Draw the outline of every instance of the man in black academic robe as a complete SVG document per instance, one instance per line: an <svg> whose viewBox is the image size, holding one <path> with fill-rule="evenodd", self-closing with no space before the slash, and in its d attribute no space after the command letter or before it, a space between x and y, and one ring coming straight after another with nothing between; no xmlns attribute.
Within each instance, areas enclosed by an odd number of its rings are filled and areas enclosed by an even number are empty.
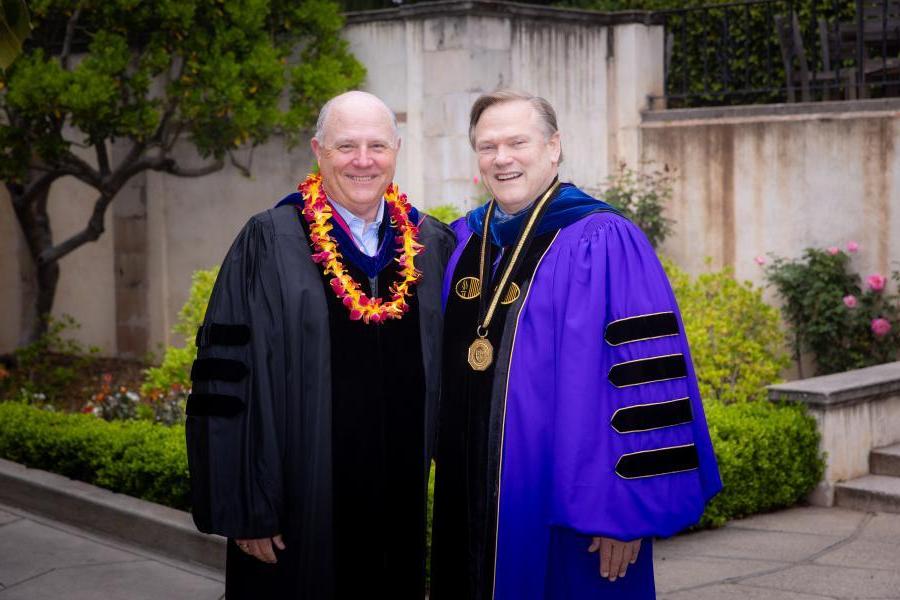
<svg viewBox="0 0 900 600"><path fill-rule="evenodd" d="M413 260L422 277L412 286L403 317L368 323L349 310L322 264L313 261L315 237L302 211L309 205L302 194L291 194L275 208L252 217L236 239L222 265L198 339L198 357L192 370L193 390L188 402L187 436L195 521L200 531L227 536L226 598L289 598L318 600L371 597L422 599L424 592L424 530L426 493L439 389L442 273L453 244L452 233L438 221L410 210L423 249ZM343 266L367 296L390 300L402 275L400 235L383 197L392 180L400 141L394 115L377 97L352 91L333 99L322 109L312 147L318 158L322 186L332 211L330 236L337 242Z"/></svg>

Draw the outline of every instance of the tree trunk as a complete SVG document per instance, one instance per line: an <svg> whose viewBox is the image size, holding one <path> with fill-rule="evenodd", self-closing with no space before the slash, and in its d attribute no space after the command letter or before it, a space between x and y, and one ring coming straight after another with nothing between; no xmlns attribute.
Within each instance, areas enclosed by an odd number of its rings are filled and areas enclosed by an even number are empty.
<svg viewBox="0 0 900 600"><path fill-rule="evenodd" d="M38 258L45 249L52 247L52 235L47 207L50 186L49 182L29 198L24 197L24 190L23 186L7 185L17 219L22 229L33 265L28 271L33 283L30 287L35 291L34 295L26 300L34 299L34 305L26 307L23 313L24 320L21 339L21 343L26 344L36 340L47 331L47 318L52 310L60 273L59 265L57 261L42 264Z"/></svg>
<svg viewBox="0 0 900 600"><path fill-rule="evenodd" d="M34 322L29 323L28 340L33 341L37 339L47 331L48 319L53 307L60 273L59 263L55 261L47 264L37 264L37 279L36 318Z"/></svg>

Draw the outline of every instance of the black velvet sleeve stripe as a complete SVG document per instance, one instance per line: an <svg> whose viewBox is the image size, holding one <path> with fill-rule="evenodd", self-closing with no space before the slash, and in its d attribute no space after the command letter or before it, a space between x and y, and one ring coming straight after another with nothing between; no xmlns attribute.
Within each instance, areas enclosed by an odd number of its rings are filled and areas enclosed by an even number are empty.
<svg viewBox="0 0 900 600"><path fill-rule="evenodd" d="M683 354L679 353L629 361L613 365L608 374L608 379L615 386L620 388L685 377L687 372Z"/></svg>
<svg viewBox="0 0 900 600"><path fill-rule="evenodd" d="M205 358L195 360L191 370L191 381L220 380L230 382L237 382L242 380L250 370L241 362L236 360L217 358Z"/></svg>
<svg viewBox="0 0 900 600"><path fill-rule="evenodd" d="M639 341L647 340L676 335L679 331L677 320L673 312L661 312L620 319L612 322L607 325L604 336L607 343L613 346Z"/></svg>
<svg viewBox="0 0 900 600"><path fill-rule="evenodd" d="M208 394L195 393L191 393L187 399L186 412L187 416L217 416L230 417L239 413L244 410L244 403L240 398L230 395L206 393Z"/></svg>
<svg viewBox="0 0 900 600"><path fill-rule="evenodd" d="M196 344L198 348L202 348L212 345L234 346L247 344L250 339L250 330L246 325L240 324L231 324L209 323L198 328L196 339Z"/></svg>
<svg viewBox="0 0 900 600"><path fill-rule="evenodd" d="M621 456L615 468L616 474L625 479L632 479L664 475L697 469L699 464L697 452L693 443L688 445L671 447L632 453Z"/></svg>
<svg viewBox="0 0 900 600"><path fill-rule="evenodd" d="M640 432L692 422L692 414L690 401L688 397L680 399L656 403L636 405L618 409L614 414L611 420L611 426L619 433L627 433Z"/></svg>

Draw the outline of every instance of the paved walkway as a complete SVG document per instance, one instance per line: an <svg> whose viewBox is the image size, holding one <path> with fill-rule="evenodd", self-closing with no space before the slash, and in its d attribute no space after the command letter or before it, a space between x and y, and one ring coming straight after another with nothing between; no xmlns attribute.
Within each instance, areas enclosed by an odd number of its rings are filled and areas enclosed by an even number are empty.
<svg viewBox="0 0 900 600"><path fill-rule="evenodd" d="M224 596L224 577L222 573L200 566L171 560L144 550L0 504L0 600L164 600L218 600Z"/></svg>
<svg viewBox="0 0 900 600"><path fill-rule="evenodd" d="M800 507L734 522L721 529L680 536L656 543L656 570L658 595L661 600L802 600L847 599L900 600L900 515L866 513L835 508ZM223 596L223 578L220 572L172 560L0 504L0 600L26 599L109 600L173 599L216 600Z"/></svg>
<svg viewBox="0 0 900 600"><path fill-rule="evenodd" d="M679 536L657 543L655 559L658 597L663 600L845 600L854 599L900 600L900 514L867 513L837 508L801 507L735 521L720 529Z"/></svg>

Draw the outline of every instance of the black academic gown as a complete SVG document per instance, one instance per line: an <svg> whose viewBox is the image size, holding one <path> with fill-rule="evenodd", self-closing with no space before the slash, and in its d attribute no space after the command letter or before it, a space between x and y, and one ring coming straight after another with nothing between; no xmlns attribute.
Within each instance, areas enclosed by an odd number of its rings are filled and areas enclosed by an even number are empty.
<svg viewBox="0 0 900 600"><path fill-rule="evenodd" d="M384 518L373 531L387 531L393 503L412 507L416 523L424 516L425 486L431 457L439 392L441 341L441 280L454 240L449 228L427 216L420 224L420 239L426 250L415 258L423 277L416 287L410 313L396 323L393 346L379 341L392 324L376 325L349 324L346 309L338 304L311 254L308 239L295 207L287 205L254 216L239 235L223 262L198 339L198 358L192 371L193 389L186 428L195 524L201 531L236 538L261 538L281 533L287 546L274 567L243 555L232 542L228 546L226 589L228 598L289 598L322 600L355 597L358 592L379 593L378 574L403 572L393 562L402 548L396 544L393 553L381 550L393 539L372 539L363 530L350 549L347 535L380 513ZM388 485L368 493L347 471L348 465L365 464L367 448L391 457L391 439L364 439L366 419L401 417L404 404L410 406L401 437L390 433L395 424L373 423L373 437L404 438L419 450L418 497L410 501L409 490L392 489L392 473L383 474ZM374 347L392 353L405 346L413 348L403 364L366 354ZM402 597L421 597L417 570L414 583L400 586ZM380 292L393 279L390 265L377 282ZM367 519L353 521L352 502L358 502ZM354 276L368 292L368 280L354 269ZM352 449L339 439L351 428ZM376 481L369 472L360 472L360 481ZM415 530L404 528L404 548ZM418 344L409 344L409 335L418 335ZM353 363L354 341L361 347ZM355 419L356 410L370 411ZM379 413L372 404L385 404Z"/></svg>

